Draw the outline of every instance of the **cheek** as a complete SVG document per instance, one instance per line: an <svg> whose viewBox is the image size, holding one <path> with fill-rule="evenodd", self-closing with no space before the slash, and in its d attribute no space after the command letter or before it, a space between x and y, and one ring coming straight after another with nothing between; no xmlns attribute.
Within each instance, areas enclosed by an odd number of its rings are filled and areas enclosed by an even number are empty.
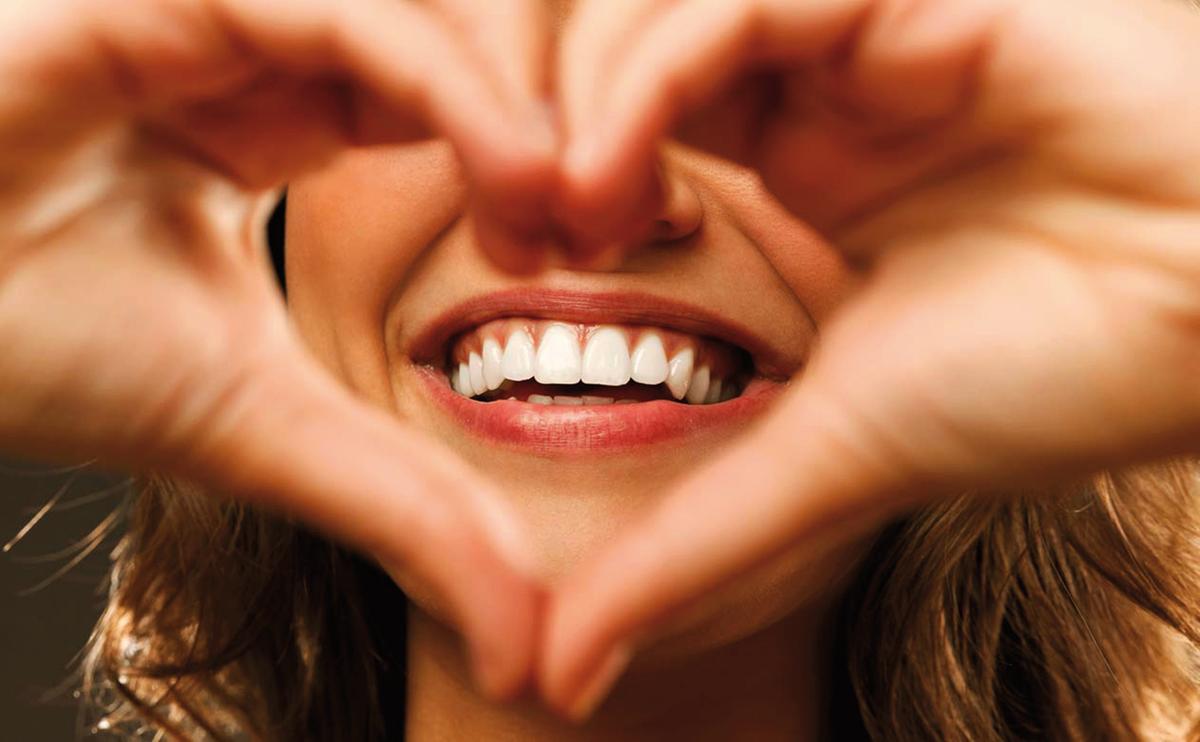
<svg viewBox="0 0 1200 742"><path fill-rule="evenodd" d="M794 296L802 297L807 312L818 325L823 325L856 290L861 279L838 251L811 227L788 211L769 191L756 171L680 145L673 145L674 161L718 201L740 231L756 245L761 254Z"/></svg>
<svg viewBox="0 0 1200 742"><path fill-rule="evenodd" d="M442 141L350 151L319 172L289 185L285 257L289 311L301 335L320 359L352 386L373 396L384 393L387 366L380 341L385 313L393 293L401 286L429 243L461 215L468 190L452 148Z"/></svg>

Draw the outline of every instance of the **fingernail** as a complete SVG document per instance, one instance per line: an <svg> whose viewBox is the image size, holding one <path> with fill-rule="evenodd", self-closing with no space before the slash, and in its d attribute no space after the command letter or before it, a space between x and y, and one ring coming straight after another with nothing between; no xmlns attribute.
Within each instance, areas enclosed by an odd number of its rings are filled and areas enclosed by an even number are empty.
<svg viewBox="0 0 1200 742"><path fill-rule="evenodd" d="M567 713L572 720L579 722L587 720L608 694L612 687L630 663L633 653L632 646L626 643L615 646L609 653L568 708Z"/></svg>

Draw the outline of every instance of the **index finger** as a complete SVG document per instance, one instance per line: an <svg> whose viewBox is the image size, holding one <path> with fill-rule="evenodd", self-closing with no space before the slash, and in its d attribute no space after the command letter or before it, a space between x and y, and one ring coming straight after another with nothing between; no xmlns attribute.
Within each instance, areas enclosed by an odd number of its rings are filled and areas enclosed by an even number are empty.
<svg viewBox="0 0 1200 742"><path fill-rule="evenodd" d="M513 272L528 273L542 268L549 246L546 202L557 177L553 156L558 144L549 96L549 66L550 38L547 14L542 0L426 0L466 42L464 46L495 87L497 95L505 106L522 112L520 127L545 144L545 158L529 166L509 160L498 175L509 187L477 191L474 195L476 233L480 247L497 264Z"/></svg>
<svg viewBox="0 0 1200 742"><path fill-rule="evenodd" d="M488 71L494 76L502 94L517 104L544 103L547 92L549 43L547 20L543 0L424 0L427 4L438 9L452 26L469 41L469 47L478 52Z"/></svg>
<svg viewBox="0 0 1200 742"><path fill-rule="evenodd" d="M530 677L541 596L520 522L495 490L450 454L398 420L359 401L298 352L249 369L206 410L193 400L189 413L202 427L187 439L187 448L166 464L240 499L293 516L379 560L394 578L408 578L401 587L429 599L466 637L478 680L489 695L504 696L517 692Z"/></svg>

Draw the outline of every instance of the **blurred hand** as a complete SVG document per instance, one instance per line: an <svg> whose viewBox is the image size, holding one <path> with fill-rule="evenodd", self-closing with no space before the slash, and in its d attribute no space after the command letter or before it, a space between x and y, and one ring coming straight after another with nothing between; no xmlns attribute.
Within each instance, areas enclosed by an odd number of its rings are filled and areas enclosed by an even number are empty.
<svg viewBox="0 0 1200 742"><path fill-rule="evenodd" d="M501 501L459 461L385 414L353 398L302 349L290 328L261 243L265 218L285 179L321 164L346 146L443 136L454 142L483 200L515 219L538 200L555 151L539 100L543 31L534 0L437 0L423 6L390 0L127 0L118 7L94 0L4 4L0 11L0 345L0 445L6 451L56 458L75 456L195 478L215 490L287 512L376 556L396 576L441 598L471 643L481 681L492 694L509 694L524 682L531 669L538 590L521 572L523 542ZM497 12L506 22L479 27Z"/></svg>
<svg viewBox="0 0 1200 742"><path fill-rule="evenodd" d="M826 329L812 362L764 425L727 456L689 478L646 520L628 530L557 593L551 608L540 671L543 692L555 707L582 717L598 702L638 641L697 597L808 537L866 532L912 504L1005 480L1063 475L1196 449L1200 425L1200 186L1200 19L1181 4L1148 0L812 0L593 0L582 7L562 49L560 83L567 143L562 213L578 233L615 238L635 232L655 191L653 156L667 134L752 165L787 208L815 225L864 272L864 287Z"/></svg>

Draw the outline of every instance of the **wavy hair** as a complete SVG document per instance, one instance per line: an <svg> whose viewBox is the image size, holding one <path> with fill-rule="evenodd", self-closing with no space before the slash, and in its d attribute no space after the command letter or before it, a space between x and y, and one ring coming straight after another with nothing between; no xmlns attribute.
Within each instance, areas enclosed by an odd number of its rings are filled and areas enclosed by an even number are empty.
<svg viewBox="0 0 1200 742"><path fill-rule="evenodd" d="M1098 475L1083 485L1021 496L965 496L897 522L877 541L844 601L844 636L829 675L849 678L851 715L831 722L834 738L847 739L855 728L887 742L943 741L1192 739L1200 736L1200 472L1192 461ZM359 740L384 738L379 683L402 677L403 643L374 627L403 625L403 600L388 579L347 552L290 523L165 479L152 479L128 502L128 530L115 552L109 603L92 637L86 664L88 691L104 715L101 727L186 739Z"/></svg>

